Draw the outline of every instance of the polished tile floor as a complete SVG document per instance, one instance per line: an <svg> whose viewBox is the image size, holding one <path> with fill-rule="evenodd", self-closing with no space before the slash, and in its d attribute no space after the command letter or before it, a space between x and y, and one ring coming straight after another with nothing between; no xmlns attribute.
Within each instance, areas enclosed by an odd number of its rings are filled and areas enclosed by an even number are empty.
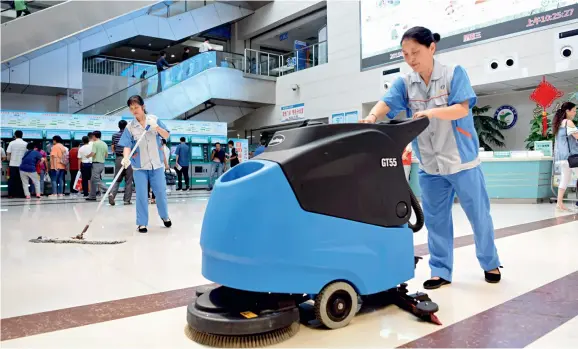
<svg viewBox="0 0 578 349"><path fill-rule="evenodd" d="M97 204L71 199L43 199L39 201L1 200L1 288L2 348L190 348L199 346L184 335L186 306L194 297L194 286L211 283L201 275L200 227L209 195L195 192L185 196L172 196L169 200L169 211L174 224L170 229L164 228L154 206L150 206L149 234L136 233L134 206L123 206L121 200L114 208L106 204L94 221L86 237L97 239L127 239L126 243L118 245L65 245L28 243L29 239L44 236L65 238L78 234L96 209ZM500 284L491 285L484 282L471 239L472 230L459 204L453 208L456 240L454 284L428 293L440 307L438 315L444 326L436 326L418 321L410 315L393 306L359 316L345 329L330 331L303 326L296 336L276 347L490 347L575 348L578 338L578 259L575 254L578 243L578 215L557 213L552 204L524 205L492 204L492 210L504 278ZM425 245L428 233L424 230L415 235L416 254L423 253L424 259L417 267L415 279L409 281L410 291L421 290L421 284L429 275ZM262 214L263 207L239 208L239 214Z"/></svg>

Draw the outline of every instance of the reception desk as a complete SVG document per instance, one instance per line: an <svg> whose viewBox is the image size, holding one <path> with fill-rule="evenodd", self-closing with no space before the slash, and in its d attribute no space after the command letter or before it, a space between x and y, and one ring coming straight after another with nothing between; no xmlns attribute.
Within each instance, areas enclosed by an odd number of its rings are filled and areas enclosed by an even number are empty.
<svg viewBox="0 0 578 349"><path fill-rule="evenodd" d="M490 199L495 200L511 200L517 202L539 202L547 200L553 196L551 185L552 171L553 161L552 157L543 156L542 152L526 151L519 152L502 152L494 154L493 152L481 152L480 155L482 162L482 170L485 176L487 189ZM419 167L417 159L414 158L410 176L410 186L418 198L421 194L418 177Z"/></svg>

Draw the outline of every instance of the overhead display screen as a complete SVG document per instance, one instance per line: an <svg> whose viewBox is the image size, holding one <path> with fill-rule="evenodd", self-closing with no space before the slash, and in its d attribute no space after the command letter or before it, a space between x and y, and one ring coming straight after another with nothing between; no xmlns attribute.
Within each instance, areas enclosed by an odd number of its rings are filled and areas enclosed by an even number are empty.
<svg viewBox="0 0 578 349"><path fill-rule="evenodd" d="M361 45L362 69L403 61L400 46L400 38L406 30L415 26L424 26L440 34L442 38L438 45L438 50L446 50L469 44L577 19L578 15L578 0L361 0Z"/></svg>

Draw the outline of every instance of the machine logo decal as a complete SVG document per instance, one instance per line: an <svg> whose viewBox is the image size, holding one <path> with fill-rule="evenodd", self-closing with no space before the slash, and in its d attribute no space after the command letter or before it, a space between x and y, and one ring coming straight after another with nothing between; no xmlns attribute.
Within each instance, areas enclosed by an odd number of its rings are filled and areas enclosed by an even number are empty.
<svg viewBox="0 0 578 349"><path fill-rule="evenodd" d="M397 159L395 158L382 158L381 161L381 167L385 168L386 167L397 167Z"/></svg>
<svg viewBox="0 0 578 349"><path fill-rule="evenodd" d="M268 146L275 146L281 144L285 139L284 135L278 134L273 137L269 143Z"/></svg>

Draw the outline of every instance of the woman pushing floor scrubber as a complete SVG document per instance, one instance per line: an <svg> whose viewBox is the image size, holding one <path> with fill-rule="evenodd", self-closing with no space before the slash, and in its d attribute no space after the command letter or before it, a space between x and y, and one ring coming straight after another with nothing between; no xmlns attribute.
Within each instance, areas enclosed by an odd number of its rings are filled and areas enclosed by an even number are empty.
<svg viewBox="0 0 578 349"><path fill-rule="evenodd" d="M373 123L387 116L392 118L405 109L408 116L415 118L426 117L430 119L429 127L412 144L420 163L419 180L426 226L428 230L428 246L430 254L431 279L424 283L425 289L434 289L452 282L453 258L453 238L452 205L456 194L473 228L477 257L482 268L487 282L496 283L500 281L500 263L494 240L494 231L488 196L478 154L479 142L474 125L472 111L477 99L466 72L461 66L449 67L435 60L436 45L441 37L422 27L413 27L404 34L401 41L404 59L414 71L395 81L382 101L378 102L363 123Z"/></svg>

